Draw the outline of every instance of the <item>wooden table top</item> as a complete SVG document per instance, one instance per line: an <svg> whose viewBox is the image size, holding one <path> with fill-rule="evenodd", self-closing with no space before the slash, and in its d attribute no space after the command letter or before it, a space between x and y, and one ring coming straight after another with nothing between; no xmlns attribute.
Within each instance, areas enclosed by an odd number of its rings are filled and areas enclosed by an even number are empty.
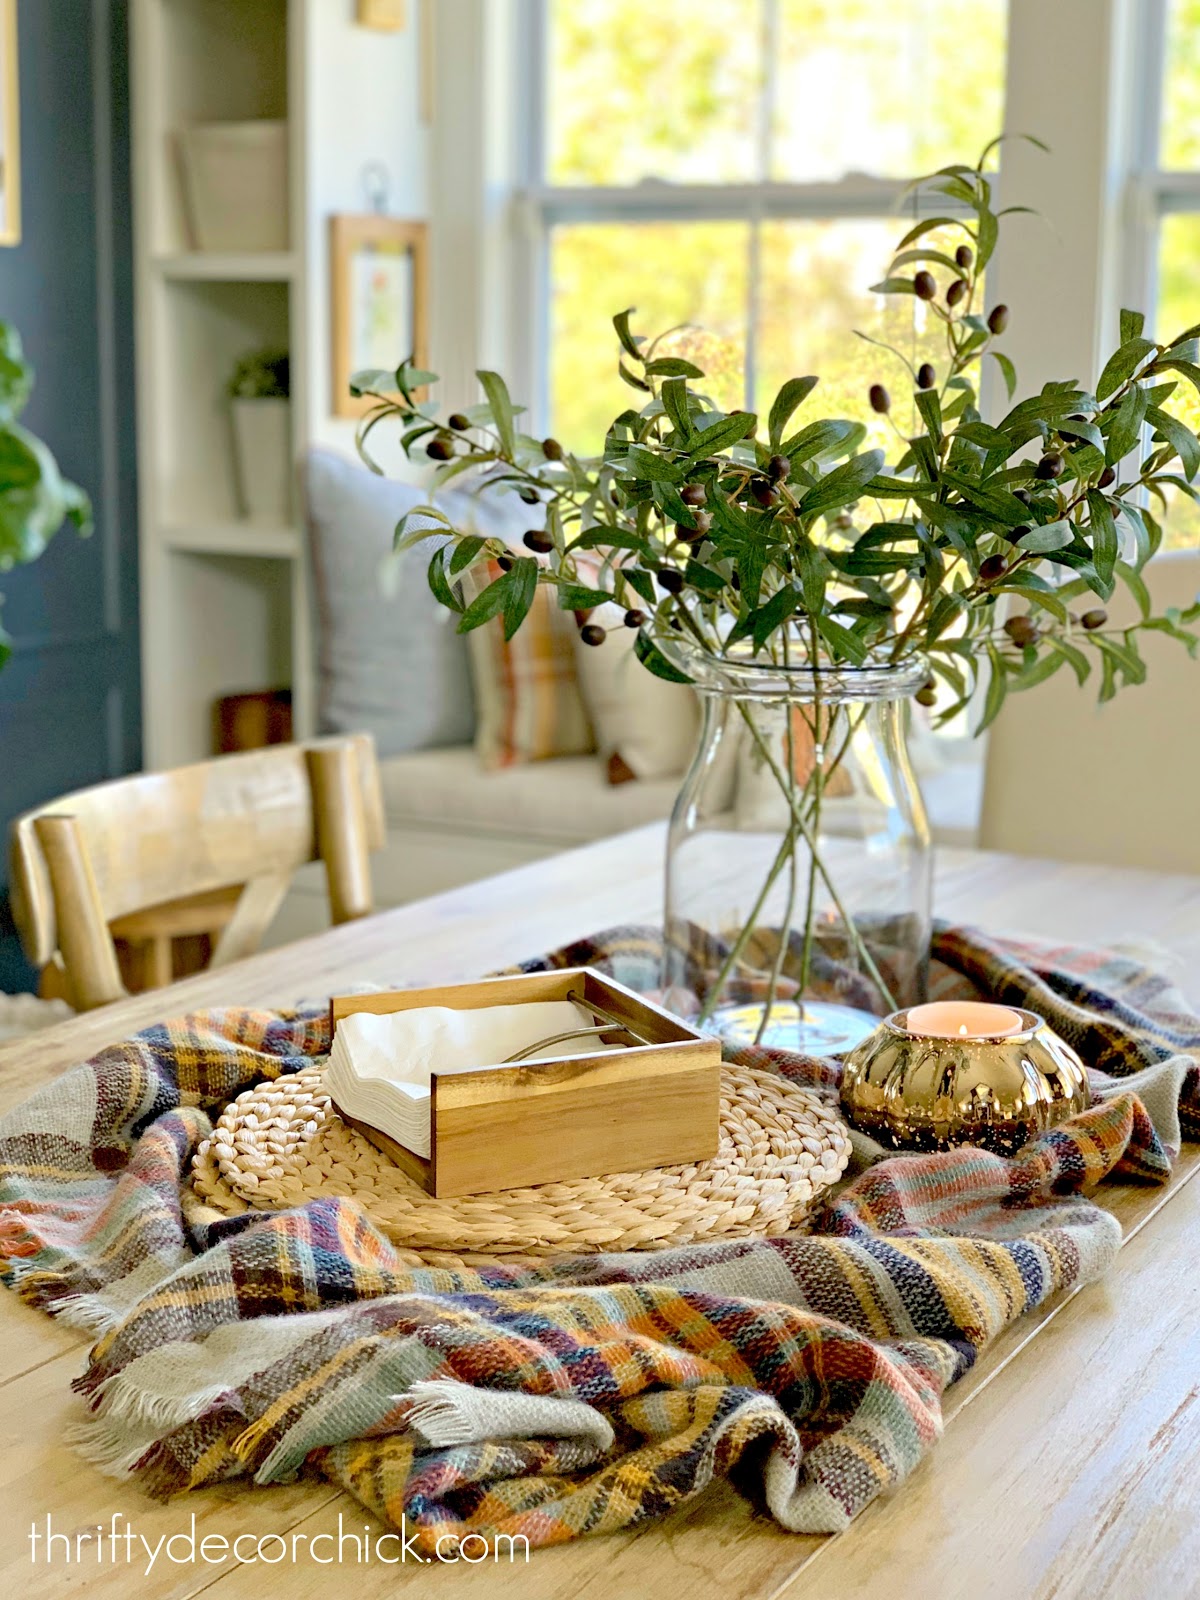
<svg viewBox="0 0 1200 1600"><path fill-rule="evenodd" d="M380 1530L351 1498L316 1480L258 1490L238 1481L157 1505L130 1484L105 1478L64 1443L78 1410L68 1385L84 1364L86 1338L0 1294L1 1573L14 1594L211 1598L381 1596L399 1592L521 1600L625 1600L640 1595L921 1600L1119 1600L1200 1594L1200 1184L1189 1183L1200 1161L1193 1146L1166 1188L1105 1187L1100 1198L1121 1218L1127 1240L1112 1273L1013 1326L946 1397L947 1434L907 1483L869 1508L836 1540L787 1535L722 1485L667 1518L630 1533L533 1552L529 1561L441 1568L357 1562L350 1543L340 1564L320 1564L305 1552L315 1534ZM659 920L663 829L659 824L334 930L71 1021L0 1049L0 1111L95 1050L169 1014L213 1004L319 1001L357 981L412 985L471 977L616 923ZM945 850L937 861L936 910L955 919L1076 941L1154 943L1192 999L1200 1004L1200 879ZM31 1556L30 1526L71 1534L113 1522L135 1529L132 1562L99 1561L85 1542L83 1561ZM271 1565L283 1546L267 1540L262 1561L188 1559L193 1518L197 1553L204 1535L297 1535L298 1558ZM136 1536L155 1546L161 1536L184 1536L151 1562Z"/></svg>

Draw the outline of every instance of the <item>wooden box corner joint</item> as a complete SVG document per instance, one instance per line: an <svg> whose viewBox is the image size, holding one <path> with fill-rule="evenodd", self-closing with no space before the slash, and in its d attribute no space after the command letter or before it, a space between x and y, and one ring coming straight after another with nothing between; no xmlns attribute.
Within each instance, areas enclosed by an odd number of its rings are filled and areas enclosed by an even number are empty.
<svg viewBox="0 0 1200 1600"><path fill-rule="evenodd" d="M645 997L588 967L489 979L460 985L339 997L330 1000L331 1037L341 1019L358 1012L385 1014L434 1005L470 1010L489 1006L567 1000L572 991L603 1006L648 1042L612 1052L488 1066L434 1070L431 1083L431 1156L427 1161L360 1121L345 1118L433 1196L446 1198L700 1161L716 1156L719 1139L720 1042L687 1026Z"/></svg>

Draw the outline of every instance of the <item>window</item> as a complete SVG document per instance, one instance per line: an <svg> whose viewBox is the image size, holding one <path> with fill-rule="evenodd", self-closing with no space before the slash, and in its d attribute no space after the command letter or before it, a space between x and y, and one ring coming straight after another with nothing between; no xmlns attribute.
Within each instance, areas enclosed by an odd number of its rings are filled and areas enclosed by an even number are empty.
<svg viewBox="0 0 1200 1600"><path fill-rule="evenodd" d="M902 345L920 362L927 354L924 306L900 309L868 290L883 275L903 221L908 181L942 162L975 156L1003 124L1006 0L957 0L952 27L936 0L711 0L543 0L539 8L541 80L531 190L546 251L550 298L542 319L542 404L554 429L579 450L599 448L604 425L629 398L616 373L611 315L636 304L635 328L652 335L673 327L668 348L690 354L706 371L714 398L760 410L784 378L809 371L821 376L821 410L864 412L865 389L877 378L896 382L891 359L852 337L852 329Z"/></svg>
<svg viewBox="0 0 1200 1600"><path fill-rule="evenodd" d="M1149 201L1154 232L1153 269L1156 285L1145 283L1146 298L1157 304L1155 337L1169 337L1200 320L1200 153L1200 0L1151 0L1153 53L1148 64L1151 80L1147 88L1142 185ZM1166 519L1164 545L1179 547L1200 545L1200 506L1183 494L1176 493ZM1200 425L1200 398L1190 384L1181 379L1180 393L1172 399L1194 428Z"/></svg>

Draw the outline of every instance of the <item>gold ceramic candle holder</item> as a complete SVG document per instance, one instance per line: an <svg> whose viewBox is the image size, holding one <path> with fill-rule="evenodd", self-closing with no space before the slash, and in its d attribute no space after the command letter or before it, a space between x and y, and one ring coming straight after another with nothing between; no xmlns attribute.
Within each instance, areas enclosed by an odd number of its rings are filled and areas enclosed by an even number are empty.
<svg viewBox="0 0 1200 1600"><path fill-rule="evenodd" d="M1022 1026L1014 1033L979 1036L939 1036L909 1031L907 1010L893 1013L844 1058L841 1098L849 1122L887 1147L935 1150L970 1143L1008 1156L1047 1128L1083 1111L1091 1103L1086 1071L1078 1055L1035 1013L1012 1007Z"/></svg>

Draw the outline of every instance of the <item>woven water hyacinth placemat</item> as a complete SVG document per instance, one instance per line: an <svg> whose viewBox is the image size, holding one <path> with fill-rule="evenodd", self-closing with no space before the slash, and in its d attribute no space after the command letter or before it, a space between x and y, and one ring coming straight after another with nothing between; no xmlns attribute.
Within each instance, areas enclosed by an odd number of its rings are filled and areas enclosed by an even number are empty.
<svg viewBox="0 0 1200 1600"><path fill-rule="evenodd" d="M851 1155L849 1132L838 1114L814 1095L769 1070L726 1063L721 1069L720 1150L712 1160L449 1199L430 1196L360 1133L343 1121L324 1090L320 1065L255 1087L230 1102L197 1152L192 1169L193 1192L201 1202L229 1216L251 1210L281 1210L329 1197L357 1198L370 1218L411 1262L451 1266L501 1259L513 1264L568 1252L650 1250L711 1240L778 1236L797 1229L816 1198L841 1176Z"/></svg>

